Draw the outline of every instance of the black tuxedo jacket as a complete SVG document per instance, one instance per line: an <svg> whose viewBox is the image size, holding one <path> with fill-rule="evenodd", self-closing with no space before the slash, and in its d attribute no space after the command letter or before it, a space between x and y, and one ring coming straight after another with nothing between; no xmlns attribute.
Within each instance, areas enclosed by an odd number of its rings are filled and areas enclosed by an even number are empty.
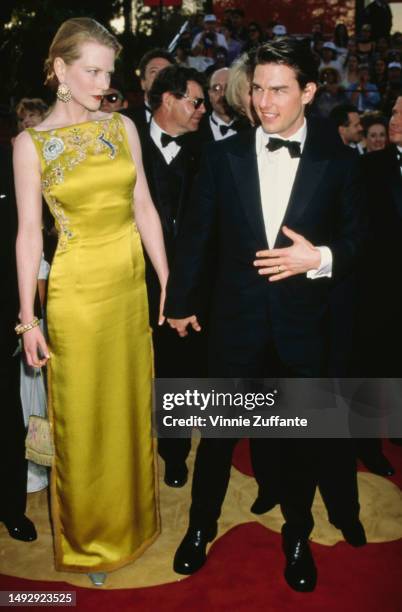
<svg viewBox="0 0 402 612"><path fill-rule="evenodd" d="M341 278L353 268L363 237L361 218L361 205L364 198L359 161L354 154L346 149L327 124L308 121L307 137L283 223L315 244L329 246L333 255L333 278L310 280L303 274L272 284L259 275L253 265L256 251L268 248L264 225L260 193L254 130L240 133L232 138L211 145L207 148L198 180L196 197L180 234L175 263L170 275L165 313L168 317L181 318L197 313L196 291L211 237L215 233L218 248L210 325L210 341L221 353L248 352L251 346L262 344L265 329L270 328L270 336L283 361L290 365L321 358L324 350L326 332L324 327L328 311L329 293L334 280ZM285 247L291 244L283 234L279 233L274 247Z"/></svg>
<svg viewBox="0 0 402 612"><path fill-rule="evenodd" d="M198 172L200 157L200 147L196 135L190 134L184 136L181 145L181 149L178 154L170 164L166 163L162 154L150 136L150 125L147 130L140 133L144 169L152 198L161 220L168 260L171 264L175 251L177 235L187 209L194 180ZM165 169L166 174L170 172L177 176L178 181L171 196L166 193L165 187L162 183L161 168ZM171 215L171 210L175 210L175 215ZM170 201L174 197L176 201Z"/></svg>
<svg viewBox="0 0 402 612"><path fill-rule="evenodd" d="M150 136L150 125L139 133L141 144L144 169L152 199L160 217L169 267L171 266L175 255L178 232L187 210L194 179L199 169L200 152L197 138L192 133L184 136L180 151L170 165L166 163L162 154ZM152 266L146 256L147 272L147 282L150 307L151 321L155 321L159 306L159 283ZM173 188L170 194L168 182Z"/></svg>
<svg viewBox="0 0 402 612"><path fill-rule="evenodd" d="M124 115L130 118L134 123L136 127L139 134L140 138L144 136L148 132L149 128L149 123L147 120L146 112L146 108L145 104L141 104L143 105L133 108L130 107L119 112Z"/></svg>
<svg viewBox="0 0 402 612"><path fill-rule="evenodd" d="M167 164L161 152L152 140L149 130L140 132L144 169L154 204L160 217L169 267L171 266L175 257L178 233L185 217L195 176L198 171L200 157L197 138L192 133L183 137L180 151L171 163ZM166 377L192 377L203 376L205 372L205 339L195 334L182 339L166 325L161 328L156 325L159 308L160 292L159 281L151 263L146 256L146 277L151 325L154 329L155 371L157 376Z"/></svg>
<svg viewBox="0 0 402 612"><path fill-rule="evenodd" d="M198 131L198 135L200 139L203 143L215 142L214 136L210 124L209 120L210 114L205 114L201 120Z"/></svg>
<svg viewBox="0 0 402 612"><path fill-rule="evenodd" d="M402 325L401 321L402 301L397 287L402 277L402 179L395 145L391 145L382 151L370 153L363 157L364 176L367 186L367 195L366 206L369 223L368 237L364 254L363 265L359 268L358 281L358 298L359 330L357 342L358 355L357 370L359 375L379 377L402 376L400 353L402 338Z"/></svg>

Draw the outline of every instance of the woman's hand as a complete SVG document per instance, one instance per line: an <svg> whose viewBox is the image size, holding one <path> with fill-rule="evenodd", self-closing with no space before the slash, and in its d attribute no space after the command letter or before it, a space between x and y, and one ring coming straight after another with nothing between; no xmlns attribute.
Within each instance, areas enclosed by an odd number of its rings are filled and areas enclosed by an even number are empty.
<svg viewBox="0 0 402 612"><path fill-rule="evenodd" d="M48 346L41 330L39 326L37 326L23 334L23 343L26 359L29 366L34 367L40 367L45 366L50 357Z"/></svg>

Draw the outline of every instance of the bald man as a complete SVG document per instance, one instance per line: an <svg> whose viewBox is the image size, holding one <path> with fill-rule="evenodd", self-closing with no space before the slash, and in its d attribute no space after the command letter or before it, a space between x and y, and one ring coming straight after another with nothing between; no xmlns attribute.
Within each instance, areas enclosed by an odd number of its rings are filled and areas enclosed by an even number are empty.
<svg viewBox="0 0 402 612"><path fill-rule="evenodd" d="M200 136L202 140L207 142L223 140L237 133L238 129L237 121L235 121L235 113L228 104L225 97L229 74L229 68L221 68L212 73L209 83L208 94L212 112L205 116L202 121L200 127Z"/></svg>

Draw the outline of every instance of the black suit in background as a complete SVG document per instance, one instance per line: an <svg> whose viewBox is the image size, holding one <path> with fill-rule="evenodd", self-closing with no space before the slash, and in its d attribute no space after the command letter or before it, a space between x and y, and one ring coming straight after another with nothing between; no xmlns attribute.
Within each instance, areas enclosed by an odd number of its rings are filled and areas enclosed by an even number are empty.
<svg viewBox="0 0 402 612"><path fill-rule="evenodd" d="M148 125L148 130L139 131L141 142L144 168L153 201L160 217L169 267L173 264L176 252L177 235L187 209L194 179L198 171L200 153L197 134L189 134L182 137L180 151L168 165L161 152L151 138ZM158 278L148 258L146 256L146 276L150 313L150 320L153 331L153 337L155 361L155 376L161 378L196 378L206 376L206 342L205 337L194 332L182 339L167 325L160 327L157 323L159 310L160 290ZM179 439L159 439L159 453L166 462L179 463L185 460L190 450L191 437Z"/></svg>
<svg viewBox="0 0 402 612"><path fill-rule="evenodd" d="M402 180L396 145L392 145L383 150L363 156L364 177L367 185L367 210L369 221L368 239L364 255L364 265L360 268L358 277L359 303L359 340L356 344L358 351L356 368L358 376L383 377L401 377L402 373L400 354L402 338L402 323L401 325L402 300L396 286L402 277L402 256L401 252L402 230Z"/></svg>
<svg viewBox="0 0 402 612"><path fill-rule="evenodd" d="M15 245L17 230L17 215L14 192L11 148L0 148L0 155L0 258L2 291L0 301L0 414L1 421L0 434L0 519L12 520L25 514L27 481L27 465L24 446L25 430L20 399L20 358L13 355L17 347L17 338L14 329L18 316L18 291L15 252Z"/></svg>
<svg viewBox="0 0 402 612"><path fill-rule="evenodd" d="M328 309L333 282L345 276L353 266L361 241L360 207L362 192L358 161L323 124L309 122L306 141L283 223L315 244L329 246L333 255L333 279L308 280L304 274L274 283L259 275L252 264L257 251L268 248L262 212L255 145L255 131L245 132L208 148L198 181L198 197L187 218L181 234L174 267L169 280L165 312L169 318L183 318L198 312L197 292L203 257L212 233L217 232L216 280L210 315L209 340L209 374L214 377L248 377L281 376L314 377L326 376L328 371ZM313 525L311 506L319 474L325 467L327 440L262 440L268 463L279 467L281 483L281 506L289 529L300 536L308 537ZM232 451L236 440L216 440L203 438L199 445L194 474L190 522L209 530L218 518L229 479ZM349 481L328 485L332 506L329 519L338 525L357 520L358 509L355 472L351 471ZM291 244L280 232L274 247L283 247ZM343 493L342 498L333 494L337 490Z"/></svg>
<svg viewBox="0 0 402 612"><path fill-rule="evenodd" d="M132 108L130 107L119 112L130 118L134 123L136 127L139 134L141 140L146 137L146 136L149 131L150 118L148 121L147 111L149 109L144 103L139 106Z"/></svg>
<svg viewBox="0 0 402 612"><path fill-rule="evenodd" d="M402 178L397 148L394 144L383 150L368 154L363 159L364 176L367 186L367 210L369 222L368 238L364 254L364 264L360 267L358 277L358 307L357 330L355 342L354 367L355 375L361 377L382 378L402 378L401 356L402 336L402 325L401 321L402 303L401 292L396 288L402 277ZM381 453L381 438L357 439L358 454L365 462ZM379 398L377 404L381 405Z"/></svg>

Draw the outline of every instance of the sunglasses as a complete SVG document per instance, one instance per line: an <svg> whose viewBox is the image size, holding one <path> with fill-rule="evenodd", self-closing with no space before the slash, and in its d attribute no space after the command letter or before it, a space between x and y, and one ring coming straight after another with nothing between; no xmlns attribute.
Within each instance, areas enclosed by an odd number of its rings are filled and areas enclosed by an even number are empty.
<svg viewBox="0 0 402 612"><path fill-rule="evenodd" d="M205 105L205 98L201 97L194 98L190 96L187 94L176 94L176 96L182 98L186 99L193 105L195 109L199 109L204 103Z"/></svg>
<svg viewBox="0 0 402 612"><path fill-rule="evenodd" d="M103 96L109 103L114 103L118 101L123 99L122 96L117 93L111 93Z"/></svg>

